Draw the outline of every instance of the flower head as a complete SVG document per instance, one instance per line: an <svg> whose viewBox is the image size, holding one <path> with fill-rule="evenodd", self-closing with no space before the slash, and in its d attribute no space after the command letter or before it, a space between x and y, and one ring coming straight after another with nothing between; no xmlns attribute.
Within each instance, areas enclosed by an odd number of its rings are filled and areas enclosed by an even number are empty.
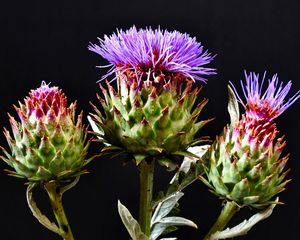
<svg viewBox="0 0 300 240"><path fill-rule="evenodd" d="M274 196L283 191L290 180L285 178L290 170L284 170L290 155L282 157L281 155L286 143L283 138L278 138L278 132L276 129L275 123L269 122L269 126L260 125L251 127L251 129L242 129L243 120L241 120L239 126L232 128L228 126L224 128L223 132L212 145L207 153L209 160L206 171L206 177L201 177L204 183L217 195L229 201L233 201L241 207L246 206L250 206L258 208L264 207L272 203ZM269 129L269 133L265 134L261 133ZM256 133L251 134L250 131L255 131Z"/></svg>
<svg viewBox="0 0 300 240"><path fill-rule="evenodd" d="M259 74L252 72L248 74L245 72L246 81L245 86L241 79L241 84L244 95L246 99L246 104L242 101L235 88L231 83L239 100L242 104L246 111L246 115L254 117L261 119L272 120L276 118L280 115L297 100L300 96L300 91L286 101L286 98L289 92L293 82L290 81L284 86L282 82L279 82L277 74L273 75L272 79L268 79L268 85L267 89L263 92L262 90L266 73L265 72L263 76L260 80Z"/></svg>
<svg viewBox="0 0 300 240"><path fill-rule="evenodd" d="M232 120L231 125L226 126L221 134L211 146L208 152L209 159L206 170L206 179L202 177L203 182L207 184L215 194L230 201L233 201L240 206L251 206L259 208L266 206L272 203L272 198L283 190L286 185L290 180L284 179L290 170L283 170L289 158L289 154L281 158L281 154L286 144L283 137L278 137L278 132L276 124L273 120L299 98L299 92L285 103L284 100L291 86L291 81L284 88L282 83L278 84L278 79L276 74L269 82L269 86L264 93L261 92L265 75L259 84L259 76L254 73L250 73L250 75L246 75L246 86L242 85L243 91L246 98L246 105L236 93L237 97L244 107L246 112L241 119L237 119L238 114L231 107L231 105L237 106L237 103L232 104L231 100L236 102L236 98L231 96L228 108Z"/></svg>
<svg viewBox="0 0 300 240"><path fill-rule="evenodd" d="M76 122L75 115L76 103L72 103L68 108L67 103L67 99L63 92L57 87L51 87L43 81L40 87L30 92L28 97L25 98L24 103L19 102L19 107L15 106L17 112L20 120L17 120L13 117L9 115L9 120L13 131L3 130L11 151L11 153L0 147L5 156L0 156L8 165L15 169L15 171L9 171L10 175L27 179L33 182L56 180L67 180L86 172L82 168L89 162L85 159L90 142L87 139L87 129L82 123L82 112L78 117Z"/></svg>
<svg viewBox="0 0 300 240"><path fill-rule="evenodd" d="M90 44L89 50L97 53L110 62L109 66L111 67L107 74L102 77L102 80L115 73L126 75L128 82L136 81L140 83L147 80L158 81L162 80L166 82L172 78L178 79L187 78L193 80L199 80L205 82L204 75L210 75L215 74L215 69L202 67L212 61L214 57L207 51L204 51L203 46L195 40L197 38L191 38L187 33L183 34L177 31L170 32L166 30L157 29L153 30L151 28L145 29L138 29L134 26L126 31L120 30L110 36L105 35L104 39L99 39L100 45Z"/></svg>

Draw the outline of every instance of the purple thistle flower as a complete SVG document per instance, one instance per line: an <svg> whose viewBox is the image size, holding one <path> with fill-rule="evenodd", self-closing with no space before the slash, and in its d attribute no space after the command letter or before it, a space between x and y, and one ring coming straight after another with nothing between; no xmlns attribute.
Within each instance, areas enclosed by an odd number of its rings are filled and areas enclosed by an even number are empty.
<svg viewBox="0 0 300 240"><path fill-rule="evenodd" d="M90 44L88 49L100 55L109 61L109 65L98 67L111 67L106 75L103 76L100 81L115 73L122 74L126 74L127 78L134 78L139 84L141 80L147 80L160 81L160 79L168 80L172 77L180 75L181 77L188 78L194 81L199 80L205 83L204 75L209 75L216 74L215 69L202 67L212 61L214 57L208 51L204 51L203 46L195 40L197 38L191 38L187 33L183 34L177 31L170 32L166 30L157 29L153 30L151 28L139 29L134 26L125 31L119 30L110 36L105 35L103 39L99 38L99 45L94 44Z"/></svg>
<svg viewBox="0 0 300 240"><path fill-rule="evenodd" d="M286 101L286 98L289 92L293 82L289 81L284 87L283 83L278 80L277 74L273 75L272 79L268 79L268 86L264 93L262 89L264 83L266 71L260 80L259 74L252 72L251 71L248 75L246 71L245 72L246 83L244 84L242 80L240 81L242 87L243 93L246 99L246 105L241 99L232 83L231 84L236 94L239 101L244 107L246 111L246 115L265 119L272 120L280 115L296 101L300 96L300 91Z"/></svg>

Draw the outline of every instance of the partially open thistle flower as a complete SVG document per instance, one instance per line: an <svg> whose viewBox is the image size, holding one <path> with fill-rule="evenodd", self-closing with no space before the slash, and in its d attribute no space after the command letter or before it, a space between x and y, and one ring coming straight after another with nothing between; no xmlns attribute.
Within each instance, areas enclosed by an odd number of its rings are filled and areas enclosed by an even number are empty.
<svg viewBox="0 0 300 240"><path fill-rule="evenodd" d="M96 114L92 114L94 131L98 133L98 137L106 144L106 149L122 151L132 154L138 162L148 156L153 156L162 159L170 159L175 154L185 155L188 147L198 141L193 138L198 131L207 121L197 121L199 115L207 100L194 107L195 102L200 89L198 88L193 89L192 84L194 80L204 81L203 75L215 74L214 69L203 67L214 58L194 39L186 34L182 34L176 31L172 32L148 29L137 29L133 27L126 31L121 31L109 37L105 36L104 40L100 39L100 45L91 45L89 49L99 54L110 62L111 70L103 78L115 73L118 84L118 91L108 84L108 92L101 87L105 99L99 98L104 111L104 115L95 107Z"/></svg>
<svg viewBox="0 0 300 240"><path fill-rule="evenodd" d="M5 128L4 133L10 148L11 153L2 149L5 154L2 158L6 163L15 169L15 171L9 171L11 175L22 178L26 178L30 181L64 180L84 173L83 167L88 163L85 159L89 145L89 141L86 141L87 135L87 130L82 124L82 112L78 117L76 122L75 115L76 103L72 103L68 108L66 97L63 92L56 87L50 87L43 81L40 87L31 91L25 99L23 104L19 102L19 107L15 107L19 117L20 121L15 120L12 116L9 116L13 137Z"/></svg>
<svg viewBox="0 0 300 240"><path fill-rule="evenodd" d="M285 99L291 86L291 81L284 88L282 83L278 84L278 80L276 75L270 80L266 91L262 93L263 80L259 79L255 73L250 73L250 75L246 75L246 85L242 87L247 101L246 105L238 95L239 100L243 105L246 111L240 120L224 128L223 132L217 139L210 149L209 154L210 159L207 171L207 179L201 178L211 189L214 193L222 198L233 201L242 206L248 205L258 207L270 204L273 197L280 192L283 191L285 186L289 181L285 179L288 172L283 170L288 160L288 155L284 157L280 156L286 144L282 137L278 139L278 133L274 119L282 113L293 103L299 98L299 91L284 104Z"/></svg>
<svg viewBox="0 0 300 240"><path fill-rule="evenodd" d="M268 86L264 93L262 89L264 82L266 72L263 76L261 80L258 74L251 72L249 74L245 73L246 82L244 85L241 79L241 83L242 89L246 99L246 102L243 101L236 90L232 84L239 101L245 109L246 115L252 118L260 119L264 119L267 121L272 121L280 115L297 100L300 96L300 91L286 101L286 98L289 92L293 82L289 81L284 87L283 82L279 82L277 74L273 75L272 79L268 80Z"/></svg>

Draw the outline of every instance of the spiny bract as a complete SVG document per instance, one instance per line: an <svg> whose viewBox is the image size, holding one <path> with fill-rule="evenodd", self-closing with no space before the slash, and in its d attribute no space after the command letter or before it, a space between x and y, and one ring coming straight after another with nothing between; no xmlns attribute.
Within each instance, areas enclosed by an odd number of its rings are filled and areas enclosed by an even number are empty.
<svg viewBox="0 0 300 240"><path fill-rule="evenodd" d="M160 94L157 93L157 88L153 86L151 81L140 90L135 82L131 85L120 76L118 83L118 92L115 91L113 87L108 84L108 91L102 87L101 88L105 98L98 97L104 110L104 115L94 106L94 108L97 114L92 114L92 118L97 125L93 124L95 132L98 132L98 137L103 141L106 146L105 150L116 150L126 152L132 154L138 163L148 156L156 156L165 165L169 167L171 155L188 155L187 148L195 143L199 142L199 139L194 140L194 137L198 130L206 124L209 120L197 122L198 117L207 100L203 100L194 110L193 107L194 103L200 90L199 88L192 89L192 82L188 82L185 87L181 87L179 92L177 83L168 82L162 88Z"/></svg>
<svg viewBox="0 0 300 240"><path fill-rule="evenodd" d="M223 134L217 139L208 152L210 160L207 172L207 180L201 177L204 182L211 188L214 193L222 198L233 201L242 206L249 205L255 207L260 207L270 204L272 197L282 191L289 180L285 180L288 171L282 172L288 160L288 156L280 158L281 153L285 145L282 138L276 139L277 132L275 124L270 122L258 123L254 123L254 120L250 120L244 115L242 119L232 128L228 126L224 129Z"/></svg>
<svg viewBox="0 0 300 240"><path fill-rule="evenodd" d="M77 176L83 173L82 167L89 163L85 159L89 145L89 141L86 141L87 135L87 130L82 124L82 112L79 116L76 123L75 116L76 102L67 107L67 100L64 94L56 87L50 87L43 82L40 88L31 91L23 104L19 102L20 107L15 107L21 122L15 120L12 116L9 116L10 123L12 128L13 137L11 137L10 132L5 129L4 133L10 148L11 154L7 151L2 149L5 155L1 157L6 163L15 169L15 171L9 171L10 175L22 178L26 178L31 182L39 181L62 180Z"/></svg>

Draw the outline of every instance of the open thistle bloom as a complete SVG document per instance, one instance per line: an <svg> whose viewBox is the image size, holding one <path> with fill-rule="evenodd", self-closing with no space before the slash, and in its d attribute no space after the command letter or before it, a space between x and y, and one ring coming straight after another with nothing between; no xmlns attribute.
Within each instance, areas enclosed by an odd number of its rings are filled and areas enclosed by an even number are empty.
<svg viewBox="0 0 300 240"><path fill-rule="evenodd" d="M104 110L104 115L95 107L96 114L92 114L94 130L105 144L107 149L123 151L132 154L138 161L148 156L156 156L160 159L170 159L172 155L187 153L186 149L198 140L193 139L198 130L210 120L196 122L199 115L207 100L202 101L197 107L193 106L201 88L192 88L193 80L203 80L202 75L214 74L213 69L201 67L213 59L208 53L203 51L203 47L193 39L186 34L182 34L176 31L172 32L148 29L137 29L133 27L125 32L121 31L100 41L100 46L93 45L89 48L109 60L113 68L108 74L116 73L118 85L118 91L108 84L108 92L101 87L104 97L99 99Z"/></svg>
<svg viewBox="0 0 300 240"><path fill-rule="evenodd" d="M164 84L170 80L180 82L188 79L193 80L199 80L205 82L204 76L215 74L214 69L203 67L214 59L208 51L204 51L203 46L187 34L183 34L177 31L170 32L166 30L157 29L153 30L151 28L147 29L137 29L133 26L129 30L125 31L121 30L109 36L105 36L103 40L99 38L100 45L92 44L89 46L89 50L94 51L110 62L111 69L101 78L104 79L113 74L120 75L124 75L130 84L134 81L138 82L138 86L142 86L145 81L152 81L157 84Z"/></svg>
<svg viewBox="0 0 300 240"><path fill-rule="evenodd" d="M82 124L82 113L78 116L77 123L75 117L76 102L67 107L67 99L63 92L56 87L50 87L43 81L40 87L31 91L25 99L23 104L19 102L19 108L15 106L17 112L20 119L20 121L15 120L12 116L9 116L13 137L11 136L9 131L5 129L4 133L10 148L11 154L2 149L6 155L1 157L6 163L15 169L15 171L9 171L11 175L22 178L26 178L31 182L39 181L62 180L77 176L85 172L81 169L88 163L85 159L89 145L89 141L86 141L87 135L87 129Z"/></svg>
<svg viewBox="0 0 300 240"><path fill-rule="evenodd" d="M248 104L243 104L246 110L246 112L241 119L224 128L223 133L216 140L209 151L210 160L207 171L207 179L201 178L211 189L214 193L222 198L236 202L240 206L251 205L249 206L260 207L270 204L273 196L284 190L285 185L290 181L285 179L289 170L283 171L288 159L288 155L284 157L280 156L286 144L282 137L278 139L278 133L275 122L271 121L278 116L299 98L299 92L284 104L285 98L291 85L290 81L286 87L282 88L282 82L277 89L278 80L276 74L270 81L266 91L262 94L262 82L258 79L258 75L251 73L248 77L246 74L246 86L242 86ZM239 101L242 102L239 96Z"/></svg>

